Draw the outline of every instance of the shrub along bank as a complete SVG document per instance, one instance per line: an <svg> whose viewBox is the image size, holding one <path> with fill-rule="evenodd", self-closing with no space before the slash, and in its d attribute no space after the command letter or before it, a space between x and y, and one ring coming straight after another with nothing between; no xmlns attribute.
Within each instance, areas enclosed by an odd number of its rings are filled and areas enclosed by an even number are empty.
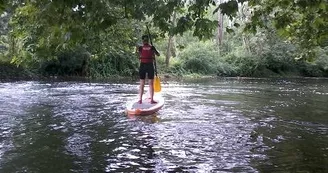
<svg viewBox="0 0 328 173"><path fill-rule="evenodd" d="M235 77L237 76L250 77L302 76L307 77L328 77L328 49L317 49L317 58L313 62L301 61L296 61L292 51L284 50L289 48L284 45L277 45L259 55L249 54L242 48L226 53L220 52L212 42L200 43L194 43L182 50L176 58L172 58L169 68L165 67L165 60L163 56L157 58L157 62L158 70L160 75L177 76L214 76ZM133 53L107 53L101 56L92 56L86 52L75 51L77 52L64 52L58 55L56 59L48 60L35 65L21 66L14 65L7 61L0 61L0 79L17 78L32 78L38 76L78 76L96 78L108 78L112 76L133 77L138 77L138 57Z"/></svg>

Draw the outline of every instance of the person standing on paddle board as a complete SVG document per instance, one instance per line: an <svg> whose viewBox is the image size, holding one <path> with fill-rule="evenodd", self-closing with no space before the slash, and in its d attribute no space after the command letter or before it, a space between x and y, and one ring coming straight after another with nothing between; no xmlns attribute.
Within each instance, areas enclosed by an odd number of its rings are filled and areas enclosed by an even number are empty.
<svg viewBox="0 0 328 173"><path fill-rule="evenodd" d="M158 52L154 46L149 44L149 36L147 35L143 35L142 37L143 45L138 47L139 57L140 61L139 74L140 80L139 97L139 101L140 105L142 102L142 98L144 91L144 87L145 83L146 75L147 74L149 86L151 103L153 104L157 103L157 102L153 100L154 92L154 85L153 87L154 79L154 74L155 72L154 67L155 55L160 56L159 52Z"/></svg>

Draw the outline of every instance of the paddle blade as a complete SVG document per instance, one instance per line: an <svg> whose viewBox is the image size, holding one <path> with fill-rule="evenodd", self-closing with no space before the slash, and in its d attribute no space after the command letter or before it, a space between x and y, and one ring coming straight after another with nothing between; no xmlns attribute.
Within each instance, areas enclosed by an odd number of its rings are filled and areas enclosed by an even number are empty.
<svg viewBox="0 0 328 173"><path fill-rule="evenodd" d="M161 87L160 78L157 76L155 76L154 81L154 92L160 92L161 91Z"/></svg>

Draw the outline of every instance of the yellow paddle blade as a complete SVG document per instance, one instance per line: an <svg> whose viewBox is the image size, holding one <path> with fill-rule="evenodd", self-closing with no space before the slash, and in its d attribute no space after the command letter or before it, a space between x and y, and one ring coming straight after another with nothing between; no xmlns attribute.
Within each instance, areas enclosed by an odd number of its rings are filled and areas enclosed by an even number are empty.
<svg viewBox="0 0 328 173"><path fill-rule="evenodd" d="M155 76L154 81L154 92L160 92L161 91L161 87L160 78L157 76Z"/></svg>

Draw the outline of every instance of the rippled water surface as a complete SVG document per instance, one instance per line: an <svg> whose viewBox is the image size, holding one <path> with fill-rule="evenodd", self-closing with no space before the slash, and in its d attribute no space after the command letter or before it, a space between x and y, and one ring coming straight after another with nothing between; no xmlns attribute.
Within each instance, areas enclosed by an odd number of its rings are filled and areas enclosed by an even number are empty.
<svg viewBox="0 0 328 173"><path fill-rule="evenodd" d="M20 82L0 83L0 172L8 173L15 172L39 172L46 173L57 172L158 172L231 172L328 172L328 79L213 79L207 80L177 82L169 81L162 85L162 94L166 100L165 105L157 114L144 117L128 117L124 111L126 102L137 97L138 82Z"/></svg>

